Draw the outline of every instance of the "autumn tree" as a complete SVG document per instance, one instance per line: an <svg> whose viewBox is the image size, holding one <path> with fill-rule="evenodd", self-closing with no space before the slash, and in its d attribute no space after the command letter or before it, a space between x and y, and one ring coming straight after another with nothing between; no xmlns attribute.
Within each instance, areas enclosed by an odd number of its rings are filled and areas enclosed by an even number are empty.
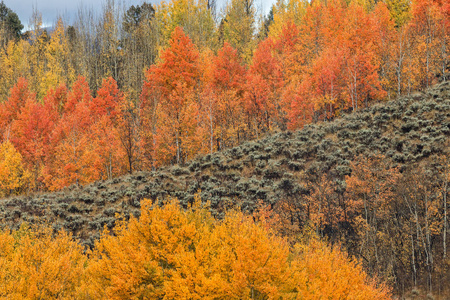
<svg viewBox="0 0 450 300"><path fill-rule="evenodd" d="M3 103L0 103L0 132L2 140L6 140L10 137L11 124L17 117L28 99L34 97L34 96L30 91L28 87L28 81L23 78L19 78L18 82L12 87L10 91L10 95L7 101Z"/></svg>
<svg viewBox="0 0 450 300"><path fill-rule="evenodd" d="M97 96L89 104L89 109L93 124L90 128L89 136L92 144L96 150L99 161L94 164L94 167L99 169L101 179L110 179L123 173L124 157L123 149L120 145L119 135L117 130L121 113L120 109L120 105L123 101L123 94L118 88L116 81L111 77L103 81L101 88L97 92Z"/></svg>
<svg viewBox="0 0 450 300"><path fill-rule="evenodd" d="M386 0L385 2L390 12L391 17L395 21L395 25L399 28L400 28L409 21L410 17L410 9L411 1L407 0Z"/></svg>
<svg viewBox="0 0 450 300"><path fill-rule="evenodd" d="M214 62L213 81L213 85L214 91L217 97L217 123L220 124L217 135L217 139L218 149L221 149L238 145L243 139L243 112L244 114L242 102L244 91L244 86L246 70L238 53L231 45L226 42L222 48L220 49Z"/></svg>
<svg viewBox="0 0 450 300"><path fill-rule="evenodd" d="M255 47L255 24L256 8L254 0L232 0L226 7L225 15L221 29L223 37L223 41L228 43L232 47L237 50L238 54L244 61L249 62Z"/></svg>
<svg viewBox="0 0 450 300"><path fill-rule="evenodd" d="M25 191L31 187L31 175L25 167L23 163L22 156L14 147L8 140L0 144L0 196L4 197L13 194L17 194L21 193Z"/></svg>
<svg viewBox="0 0 450 300"><path fill-rule="evenodd" d="M161 36L161 40L159 46L166 47L172 37L172 33L176 27L181 27L185 33L189 36L192 42L200 49L208 48L213 49L217 49L217 35L215 23L214 8L210 5L212 1L204 0L173 0L175 1L162 2L156 7L155 22L156 22Z"/></svg>
<svg viewBox="0 0 450 300"><path fill-rule="evenodd" d="M417 0L412 2L411 11L412 18L410 24L410 33L413 39L413 55L416 63L415 68L418 88L427 88L431 86L435 77L439 74L444 76L448 61L449 46L449 35L450 33L448 21L448 7L439 1L427 0Z"/></svg>
<svg viewBox="0 0 450 300"><path fill-rule="evenodd" d="M69 234L61 232L54 235L50 228L39 229L27 227L24 223L20 229L11 233L5 230L0 233L0 274L0 298L29 299L44 298L48 299L65 298L81 298L83 282L85 281L84 270L87 258L82 252L82 248Z"/></svg>
<svg viewBox="0 0 450 300"><path fill-rule="evenodd" d="M279 36L283 28L286 24L291 23L299 26L306 12L306 10L309 5L308 1L300 0L278 0L273 6L273 22L270 26L269 31L270 36L273 37Z"/></svg>
<svg viewBox="0 0 450 300"><path fill-rule="evenodd" d="M214 77L214 60L215 58L213 53L210 49L206 49L200 53L200 60L204 63L199 64L201 77L200 80L200 94L199 113L201 125L205 130L205 134L208 138L208 144L209 152L213 153L218 147L217 143L216 145L218 129L221 125L217 123L218 113L218 98L213 85Z"/></svg>
<svg viewBox="0 0 450 300"><path fill-rule="evenodd" d="M143 90L141 97L144 105L144 110L148 111L146 115L147 128L152 135L147 138L153 141L156 158L160 163L173 161L179 163L185 162L199 152L199 140L202 136L198 131L198 104L195 97L197 91L199 74L198 63L198 50L181 28L177 27L172 34L169 47L161 53L161 62L157 65L151 67L147 72Z"/></svg>
<svg viewBox="0 0 450 300"><path fill-rule="evenodd" d="M315 299L319 298L330 299L390 299L391 295L389 289L384 285L371 278L363 271L363 267L357 262L353 260L349 260L348 256L340 251L337 247L332 248L316 238L306 235L306 239L303 242L296 245L293 252L297 259L293 263L293 267L295 271L291 280L295 282L298 293L303 299Z"/></svg>
<svg viewBox="0 0 450 300"><path fill-rule="evenodd" d="M342 59L343 51L326 48L323 52L313 63L311 70L312 91L314 96L313 101L315 116L318 119L328 120L333 118L338 110L339 111L343 106L343 101L345 90L342 75L344 67Z"/></svg>
<svg viewBox="0 0 450 300"><path fill-rule="evenodd" d="M302 297L306 299L314 299L324 297L342 298L362 296L366 299L388 299L389 293L387 288L369 279L360 266L354 262L349 262L348 258L337 249L331 249L315 238L305 238L297 243L292 252L286 240L277 237L270 227L265 226L262 218L260 223L254 221L253 217L237 212L229 212L222 221L216 220L212 217L207 207L202 207L198 198L193 207L183 211L173 199L163 206L153 205L147 200L142 203L141 215L139 219L131 218L129 222L121 221L114 236L104 232L91 255L92 259L88 267L88 284L87 289L89 297L119 299L133 297L165 298L242 299L291 298Z"/></svg>
<svg viewBox="0 0 450 300"><path fill-rule="evenodd" d="M46 66L44 76L41 78L38 96L41 100L50 88L54 88L63 83L69 86L74 82L76 78L75 71L73 67L69 52L69 43L65 33L65 27L61 18L59 18L56 24L56 28L52 33L49 42L46 44L45 55Z"/></svg>
<svg viewBox="0 0 450 300"><path fill-rule="evenodd" d="M379 1L371 13L374 22L375 40L376 41L375 48L376 57L379 63L378 73L381 89L387 92L387 98L390 99L396 94L395 91L397 87L395 85L395 70L396 58L394 54L396 36L401 29L395 30L395 21L390 14L387 5ZM399 91L397 95L401 95Z"/></svg>
<svg viewBox="0 0 450 300"><path fill-rule="evenodd" d="M0 63L2 70L2 74L0 74L0 102L4 102L8 98L10 89L18 82L19 78L28 78L30 70L29 64L25 58L23 57L27 57L30 46L26 41L22 40L17 41L13 40L7 44L6 49L0 51Z"/></svg>
<svg viewBox="0 0 450 300"><path fill-rule="evenodd" d="M79 77L66 97L63 88L49 95L48 100L55 108L58 113L58 108L62 106L62 114L50 136L50 145L45 168L43 172L44 180L50 190L55 190L71 184L84 184L101 179L109 179L124 173L125 165L125 154L123 149L120 145L120 137L118 130L121 119L121 105L123 101L123 95L114 79L110 78L104 80L102 86L97 92L97 97L92 98L88 84L84 77Z"/></svg>
<svg viewBox="0 0 450 300"><path fill-rule="evenodd" d="M277 60L272 52L273 46L273 41L269 38L259 44L255 51L249 71L247 75L247 83L245 96L245 107L251 121L249 127L253 128L254 135L257 139L260 133L269 132L275 127L281 127L280 121L278 117L278 113L281 109L281 104L279 100L281 96L281 89L283 86L283 79L282 70L278 60Z"/></svg>
<svg viewBox="0 0 450 300"><path fill-rule="evenodd" d="M46 166L45 177L45 181L48 187L53 190L75 183L82 184L87 183L99 178L99 170L94 162L97 161L98 152L95 151L94 146L89 140L88 133L89 129L93 122L90 113L89 104L92 100L89 87L84 77L79 77L68 94L67 101L64 105L64 112L51 135L51 142L54 153L49 153L49 159Z"/></svg>
<svg viewBox="0 0 450 300"><path fill-rule="evenodd" d="M293 123L294 118L288 116L294 111L297 112L301 111L297 109L294 110L291 108L299 105L303 107L302 97L297 92L301 81L302 83L301 76L302 72L299 70L304 64L302 55L299 55L298 48L301 40L300 31L300 27L289 21L283 25L281 32L276 36L273 37L273 54L281 68L283 83L281 90L280 106L277 113L280 120L280 127L285 130L289 120ZM304 114L307 110L302 110Z"/></svg>
<svg viewBox="0 0 450 300"><path fill-rule="evenodd" d="M382 98L386 92L381 89L378 73L378 63L374 47L376 38L371 30L374 26L372 17L364 12L362 7L355 5L350 5L347 11L347 31L349 34L345 51L346 71L345 77L347 88L349 105L354 111L361 107L368 106L369 100Z"/></svg>
<svg viewBox="0 0 450 300"><path fill-rule="evenodd" d="M39 103L34 98L28 98L25 104L22 108L16 120L13 121L11 127L11 140L18 151L22 154L25 164L30 171L32 171L33 181L37 187L41 187L42 180L41 175L46 162L46 158L50 152L51 143L50 142L51 134L59 118L56 108L48 99L45 103Z"/></svg>

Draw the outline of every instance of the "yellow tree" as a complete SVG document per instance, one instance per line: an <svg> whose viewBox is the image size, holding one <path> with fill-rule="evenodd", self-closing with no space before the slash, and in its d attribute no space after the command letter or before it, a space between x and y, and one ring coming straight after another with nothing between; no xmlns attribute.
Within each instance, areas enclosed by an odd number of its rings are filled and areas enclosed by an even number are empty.
<svg viewBox="0 0 450 300"><path fill-rule="evenodd" d="M401 27L406 23L408 22L411 16L410 15L410 7L411 1L409 0L387 0L383 1L385 2L390 12L391 17L392 17L395 22L396 26L400 28Z"/></svg>
<svg viewBox="0 0 450 300"><path fill-rule="evenodd" d="M142 212L139 220L132 218L128 224L122 222L117 232L117 237L104 235L96 246L93 256L93 260L89 268L89 275L92 279L90 289L92 297L118 299L138 297L178 299L182 298L199 299L262 299L266 297L279 298L285 291L285 283L289 274L287 261L289 252L288 244L267 231L265 228L254 223L252 218L241 213L232 213L221 223L214 220L207 208L201 208L198 201L195 207L184 212L173 200L163 207L154 206L148 201L143 201Z"/></svg>
<svg viewBox="0 0 450 300"><path fill-rule="evenodd" d="M60 17L57 22L55 30L52 32L50 40L46 46L45 52L46 64L46 68L44 76L41 80L38 98L42 99L49 89L64 83L69 86L75 81L75 71L71 63L69 52L69 44L65 34L64 23Z"/></svg>
<svg viewBox="0 0 450 300"><path fill-rule="evenodd" d="M160 46L167 46L173 32L176 27L180 26L191 39L194 44L200 49L208 48L215 49L216 47L216 36L217 36L213 9L208 5L210 1L204 0L176 0L167 2L163 1L157 6L155 16L155 21L162 37L162 41L160 41Z"/></svg>
<svg viewBox="0 0 450 300"><path fill-rule="evenodd" d="M271 37L275 37L279 36L282 32L284 26L290 22L297 25L300 25L307 8L309 6L309 2L304 0L277 0L273 7L273 17L274 21L269 28L269 34Z"/></svg>
<svg viewBox="0 0 450 300"><path fill-rule="evenodd" d="M346 254L340 251L337 247L332 248L316 238L312 237L307 234L305 239L301 242L296 244L292 252L295 259L292 264L293 274L288 280L292 285L296 287L296 299L357 299L361 300L368 299L391 299L389 288L385 285L379 283L367 275L360 264L354 260L350 260Z"/></svg>
<svg viewBox="0 0 450 300"><path fill-rule="evenodd" d="M33 91L40 91L41 87L41 82L44 76L46 69L46 51L47 45L49 38L48 34L46 30L42 29L42 15L34 8L30 22L31 24L29 25L32 29L30 33L30 42L31 44L28 59L30 66L30 86ZM38 95L43 97L43 94Z"/></svg>
<svg viewBox="0 0 450 300"><path fill-rule="evenodd" d="M32 230L23 225L20 230L10 233L6 231L0 232L0 298L5 299L81 299L82 282L86 280L83 275L87 257L82 254L82 247L69 235L62 232L55 235L51 229L36 229Z"/></svg>
<svg viewBox="0 0 450 300"><path fill-rule="evenodd" d="M114 299L139 298L157 299L164 297L164 280L171 275L170 271L180 264L180 254L198 238L194 224L189 224L186 214L181 212L175 203L167 205L163 208L155 206L153 210L150 201L144 201L141 205L141 215L139 219L131 218L129 223L123 222L116 226L116 237L109 235L106 231L95 246L88 272L90 279L89 293L94 298Z"/></svg>
<svg viewBox="0 0 450 300"><path fill-rule="evenodd" d="M233 48L237 50L241 58L249 63L256 45L255 34L255 21L256 9L254 0L232 0L227 6L225 12L225 17L222 22L220 30L221 38L230 44Z"/></svg>
<svg viewBox="0 0 450 300"><path fill-rule="evenodd" d="M291 250L287 241L276 236L262 217L259 222L255 222L253 217L239 212L231 212L221 221L214 219L210 214L208 204L202 207L197 197L192 208L182 209L174 198L162 207L147 200L142 202L140 219L132 218L128 221L121 221L113 235L105 231L92 253L86 276L85 298L120 299L140 298L157 299L354 299L389 299L389 290L370 279L358 264L349 260L346 255L337 249L330 249L325 243L307 235Z"/></svg>
<svg viewBox="0 0 450 300"><path fill-rule="evenodd" d="M25 169L22 161L22 157L20 153L16 151L13 145L8 141L6 141L0 145L0 196L8 196L12 194L18 194L26 190L30 186L31 180L31 173Z"/></svg>
<svg viewBox="0 0 450 300"><path fill-rule="evenodd" d="M26 78L29 74L29 67L28 60L23 58L27 57L30 46L29 43L23 40L15 41L11 40L8 44L5 50L0 50L0 64L2 71L0 75L0 102L3 102L9 95L9 91L14 85L20 77Z"/></svg>

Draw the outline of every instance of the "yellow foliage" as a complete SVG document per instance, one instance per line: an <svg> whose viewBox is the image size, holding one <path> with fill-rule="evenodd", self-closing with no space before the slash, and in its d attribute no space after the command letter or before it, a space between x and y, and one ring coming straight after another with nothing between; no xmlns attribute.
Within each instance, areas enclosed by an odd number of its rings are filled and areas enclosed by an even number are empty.
<svg viewBox="0 0 450 300"><path fill-rule="evenodd" d="M293 273L292 284L297 286L298 293L296 298L303 299L390 299L388 290L385 286L377 285L376 281L369 278L362 269L361 265L351 260L336 247L331 248L321 241L314 237L304 244L298 244L294 247L293 256L296 257L292 264Z"/></svg>
<svg viewBox="0 0 450 300"><path fill-rule="evenodd" d="M41 100L50 88L54 88L60 84L64 83L70 86L75 80L75 71L70 63L69 48L69 44L64 31L64 25L61 19L58 19L55 30L52 34L50 40L46 46L45 57L47 62L46 66L47 66L44 76L41 80L38 98Z"/></svg>
<svg viewBox="0 0 450 300"><path fill-rule="evenodd" d="M89 297L105 299L157 299L282 299L286 297L294 299L388 299L389 293L385 287L379 288L370 280L357 263L351 261L337 249L329 249L326 244L313 238L296 245L293 252L289 252L289 246L286 240L279 238L265 224L255 223L251 217L235 211L228 213L223 221L216 221L206 208L202 208L198 199L193 208L183 211L173 199L163 207L154 206L148 201L142 202L142 210L140 219L131 218L130 222L121 222L114 236L105 231L92 254L92 261L88 269L89 282L87 288Z"/></svg>
<svg viewBox="0 0 450 300"><path fill-rule="evenodd" d="M236 0L232 0L227 6L225 10L226 15L223 24L223 39L231 45L235 49L236 49L243 60L248 63L250 62L253 52L256 47L255 30L256 25L255 22L256 8L252 1Z"/></svg>
<svg viewBox="0 0 450 300"><path fill-rule="evenodd" d="M53 236L51 229L30 230L24 227L14 233L0 232L0 298L15 299L388 299L389 291L383 286L379 286L365 274L360 265L350 260L337 248L329 248L326 243L318 240L312 232L306 233L291 250L287 241L276 236L264 221L255 222L253 217L236 211L229 212L222 221L214 219L209 212L209 205L203 205L197 196L192 207L184 211L178 204L176 199L171 200L162 207L143 200L140 219L132 217L129 221L120 221L113 236L105 229L93 250L84 255L81 248L69 235L62 233Z"/></svg>
<svg viewBox="0 0 450 300"><path fill-rule="evenodd" d="M389 9L390 13L396 24L399 27L403 26L410 18L410 3L412 3L408 0L385 0L385 2Z"/></svg>
<svg viewBox="0 0 450 300"><path fill-rule="evenodd" d="M376 1L372 0L352 0L348 1L348 0L346 1L350 3L348 4L355 4L361 6L367 12L371 12L374 8L376 4Z"/></svg>
<svg viewBox="0 0 450 300"><path fill-rule="evenodd" d="M205 0L175 0L173 1L161 1L159 5L156 8L155 16L159 31L162 37L162 41L160 41L159 46L166 47L169 43L172 33L176 27L182 27L184 32L188 35L193 42L199 49L209 48L216 49L216 34L214 18L212 12L208 7L208 2Z"/></svg>
<svg viewBox="0 0 450 300"><path fill-rule="evenodd" d="M309 1L301 0L277 0L276 4L273 7L273 14L274 19L273 23L269 26L269 33L271 37L277 37L281 34L283 27L290 22L297 25L300 25L307 8L310 4L309 5Z"/></svg>
<svg viewBox="0 0 450 300"><path fill-rule="evenodd" d="M9 96L9 92L11 88L15 85L20 77L26 77L29 72L27 59L23 59L29 54L27 52L30 47L28 41L20 40L18 41L10 40L5 50L6 51L0 51L0 65L2 71L0 75L0 103L4 100Z"/></svg>
<svg viewBox="0 0 450 300"><path fill-rule="evenodd" d="M84 268L87 257L82 254L81 247L68 235L62 232L53 237L51 229L33 231L22 225L20 230L13 233L5 232L0 232L0 299L77 299L78 290L82 285Z"/></svg>
<svg viewBox="0 0 450 300"><path fill-rule="evenodd" d="M0 145L0 197L11 195L9 194L19 194L24 189L30 187L31 183L31 173L24 168L21 155L8 140Z"/></svg>

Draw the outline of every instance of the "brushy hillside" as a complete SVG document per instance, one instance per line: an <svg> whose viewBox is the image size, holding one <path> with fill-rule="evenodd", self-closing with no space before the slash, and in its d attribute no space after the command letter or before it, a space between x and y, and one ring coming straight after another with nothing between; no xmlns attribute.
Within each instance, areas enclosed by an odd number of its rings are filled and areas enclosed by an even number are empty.
<svg viewBox="0 0 450 300"><path fill-rule="evenodd" d="M183 166L171 166L151 172L141 172L107 181L101 181L82 187L72 186L55 193L39 194L0 200L0 217L5 227L18 228L22 222L51 224L55 230L64 229L72 232L84 245L93 246L104 226L113 228L117 216L126 217L140 214L140 201L145 198L161 202L169 196L178 198L184 207L193 202L196 193L200 193L201 199L210 201L213 215L222 218L228 208L238 206L245 211L254 211L264 202L289 221L279 225L281 233L293 235L305 226L311 226L319 235L327 236L330 241L342 243L351 254L361 259L368 272L383 277L400 293L407 293L414 284L431 292L436 285L443 294L448 288L447 264L448 200L450 115L450 82L444 82L422 93L418 92L391 102L377 104L368 109L343 116L333 121L308 125L296 132L283 132L260 140L245 143L241 146L195 159Z"/></svg>
<svg viewBox="0 0 450 300"><path fill-rule="evenodd" d="M193 201L195 193L200 192L202 200L209 200L215 215L221 217L228 207L241 206L243 210L252 211L260 200L272 205L283 199L289 198L296 194L309 194L307 183L314 181L324 173L328 174L345 188L344 176L351 174L350 163L357 155L370 156L382 153L394 166L402 168L440 154L448 155L450 130L450 82L444 82L423 93L417 93L391 102L378 104L368 109L347 115L333 121L308 125L296 132L284 132L256 141L246 142L241 146L195 159L186 165L167 167L151 172L141 172L107 181L100 181L83 187L71 186L58 192L0 199L0 218L4 224L17 229L22 221L51 223L55 229L65 228L90 246L104 225L113 228L116 212L126 216L139 214L140 200L145 198L156 200L171 196L176 197L185 205Z"/></svg>

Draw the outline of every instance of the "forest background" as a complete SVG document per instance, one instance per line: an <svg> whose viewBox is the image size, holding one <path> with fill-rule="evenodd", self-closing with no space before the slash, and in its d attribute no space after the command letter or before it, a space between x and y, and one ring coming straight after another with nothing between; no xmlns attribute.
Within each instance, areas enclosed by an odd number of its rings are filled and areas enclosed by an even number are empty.
<svg viewBox="0 0 450 300"><path fill-rule="evenodd" d="M22 189L55 190L74 183L84 184L101 179L108 179L136 170L150 170L162 165L185 162L198 155L229 148L248 140L281 130L301 128L304 124L331 119L345 111L355 111L374 102L386 100L431 86L439 78L446 79L448 60L449 4L445 1L351 1L277 2L268 16L258 20L253 1L234 1L229 3L222 19L217 17L215 3L188 1L164 2L154 8L149 4L127 8L116 6L114 1L107 2L101 15L80 9L77 22L69 26L59 18L51 35L43 29L40 15L36 10L30 23L33 30L21 36L20 23L3 4L1 51L0 103L2 151L20 153L20 161L11 174L11 182L2 187L3 193L18 192ZM22 177L17 183L14 173Z"/></svg>

